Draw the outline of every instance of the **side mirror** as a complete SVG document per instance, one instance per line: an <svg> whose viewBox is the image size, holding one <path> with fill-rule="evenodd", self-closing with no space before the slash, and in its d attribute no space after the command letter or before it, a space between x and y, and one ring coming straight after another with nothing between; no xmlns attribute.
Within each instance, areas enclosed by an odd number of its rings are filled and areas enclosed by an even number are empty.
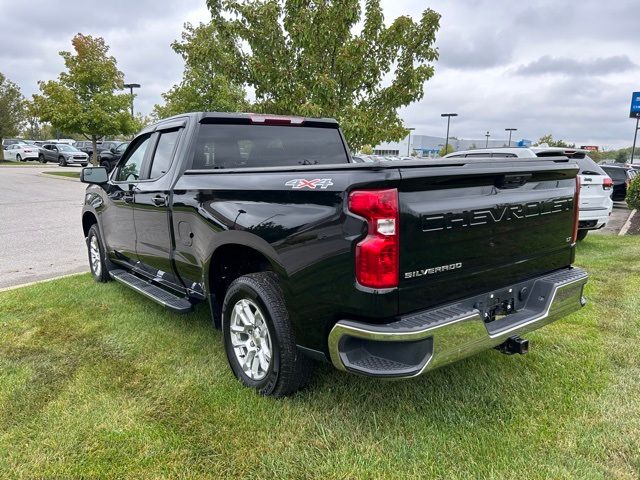
<svg viewBox="0 0 640 480"><path fill-rule="evenodd" d="M116 152L116 147L111 147L110 150L110 152L115 154Z"/></svg>
<svg viewBox="0 0 640 480"><path fill-rule="evenodd" d="M91 184L95 184L99 185L104 184L108 182L108 173L106 168L102 167L86 167L82 169L80 176L80 181L84 183Z"/></svg>

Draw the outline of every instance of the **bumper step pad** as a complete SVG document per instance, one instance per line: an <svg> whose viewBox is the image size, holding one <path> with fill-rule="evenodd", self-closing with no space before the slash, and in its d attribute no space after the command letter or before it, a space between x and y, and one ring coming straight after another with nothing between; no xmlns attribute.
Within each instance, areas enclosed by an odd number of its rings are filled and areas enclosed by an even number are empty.
<svg viewBox="0 0 640 480"><path fill-rule="evenodd" d="M111 277L115 280L133 289L139 293L173 311L179 313L186 313L192 310L193 304L186 298L177 296L168 291L122 269L116 269L109 272Z"/></svg>
<svg viewBox="0 0 640 480"><path fill-rule="evenodd" d="M581 308L585 303L582 290L588 278L587 273L578 268L567 268L549 274L483 294L467 298L452 304L404 316L393 322L384 324L373 324L345 319L337 322L330 333L328 343L332 362L336 368L366 375L385 377L411 377L498 345L511 336L523 334L541 327ZM486 322L490 300L507 300L514 313Z"/></svg>

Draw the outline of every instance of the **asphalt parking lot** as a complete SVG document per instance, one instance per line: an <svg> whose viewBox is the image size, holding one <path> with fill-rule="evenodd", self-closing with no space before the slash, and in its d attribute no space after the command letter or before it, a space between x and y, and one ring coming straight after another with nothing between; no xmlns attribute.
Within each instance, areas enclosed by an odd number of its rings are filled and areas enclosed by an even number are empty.
<svg viewBox="0 0 640 480"><path fill-rule="evenodd" d="M10 166L0 167L0 289L26 283L78 272L88 271L86 252L80 218L85 186L79 182L43 176L41 172L47 170L79 171L80 166L61 168L51 165L30 165L24 167Z"/></svg>
<svg viewBox="0 0 640 480"><path fill-rule="evenodd" d="M591 234L612 234L617 235L623 227L629 216L630 212L625 202L614 202L614 205L612 213L606 226L599 230L595 230L589 233Z"/></svg>

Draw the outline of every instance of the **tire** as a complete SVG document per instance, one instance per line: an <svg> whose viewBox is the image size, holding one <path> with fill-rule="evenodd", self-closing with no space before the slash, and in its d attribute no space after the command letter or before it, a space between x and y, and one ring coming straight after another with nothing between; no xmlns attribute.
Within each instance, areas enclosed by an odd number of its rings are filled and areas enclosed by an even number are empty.
<svg viewBox="0 0 640 480"><path fill-rule="evenodd" d="M588 230L584 229L582 230L578 230L577 235L577 241L581 241L585 239L588 233Z"/></svg>
<svg viewBox="0 0 640 480"><path fill-rule="evenodd" d="M223 315L222 329L225 348L229 364L234 374L245 386L255 389L260 395L280 397L292 394L304 387L309 381L313 367L312 361L298 351L288 313L276 275L272 272L262 272L241 276L232 283L226 293L222 309ZM237 314L236 306L249 308L250 316L243 309L244 317L249 323L239 319L243 317ZM242 359L247 359L243 369ZM271 351L268 356L265 348ZM251 365L256 368L250 368L246 365ZM263 360L268 364L265 368Z"/></svg>
<svg viewBox="0 0 640 480"><path fill-rule="evenodd" d="M87 167L88 164L86 163L82 163L81 166L83 167Z"/></svg>
<svg viewBox="0 0 640 480"><path fill-rule="evenodd" d="M38 158L40 162L41 163L46 164L47 162L47 161L43 154L40 154L38 157Z"/></svg>
<svg viewBox="0 0 640 480"><path fill-rule="evenodd" d="M59 163L59 166L67 166L67 164L66 160L64 156L60 156L58 159Z"/></svg>
<svg viewBox="0 0 640 480"><path fill-rule="evenodd" d="M26 160L23 160L21 156L19 155L21 154L17 154L16 157L16 161L21 162L26 162Z"/></svg>
<svg viewBox="0 0 640 480"><path fill-rule="evenodd" d="M97 224L93 224L90 228L86 239L87 243L89 263L91 272L93 277L96 282L103 283L111 280L109 273L111 263L106 256L106 252L101 240Z"/></svg>

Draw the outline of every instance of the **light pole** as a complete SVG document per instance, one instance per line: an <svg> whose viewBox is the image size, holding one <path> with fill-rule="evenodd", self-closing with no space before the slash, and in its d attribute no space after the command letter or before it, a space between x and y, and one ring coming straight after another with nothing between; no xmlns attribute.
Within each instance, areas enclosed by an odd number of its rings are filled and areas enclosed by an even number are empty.
<svg viewBox="0 0 640 480"><path fill-rule="evenodd" d="M141 86L140 84L134 83L127 83L129 84L124 84L123 87L126 88L130 89L131 101L131 115L133 119L134 117L134 111L133 98L134 100L133 93L133 89L136 88L140 88Z"/></svg>
<svg viewBox="0 0 640 480"><path fill-rule="evenodd" d="M504 128L506 129L504 130L509 132L509 136L508 145L510 148L511 144L512 132L517 131L517 128Z"/></svg>
<svg viewBox="0 0 640 480"><path fill-rule="evenodd" d="M410 156L410 151L411 135L411 131L413 131L416 129L414 128L408 128L409 133L408 134L408 143L407 152L407 156Z"/></svg>
<svg viewBox="0 0 640 480"><path fill-rule="evenodd" d="M640 121L640 116L636 117L636 125L634 135L633 145L632 147L630 163L634 165L634 157L636 146L637 135L639 127Z"/></svg>
<svg viewBox="0 0 640 480"><path fill-rule="evenodd" d="M445 156L448 152L448 142L449 138L450 122L450 118L458 116L458 114L456 113L444 113L440 115L442 116L440 117L446 117L447 119L447 129L446 133L445 152Z"/></svg>
<svg viewBox="0 0 640 480"><path fill-rule="evenodd" d="M486 143L485 148L488 148L488 143L490 135L489 131L487 131L485 135L486 139Z"/></svg>

